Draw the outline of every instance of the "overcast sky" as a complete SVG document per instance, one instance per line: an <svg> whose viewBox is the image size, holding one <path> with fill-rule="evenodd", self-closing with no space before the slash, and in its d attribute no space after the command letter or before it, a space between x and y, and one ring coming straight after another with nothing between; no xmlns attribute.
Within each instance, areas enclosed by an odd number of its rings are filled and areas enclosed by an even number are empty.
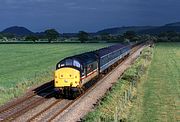
<svg viewBox="0 0 180 122"><path fill-rule="evenodd" d="M14 25L27 27L29 29L35 32L38 31L42 31L48 28L53 28L57 29L60 33L67 32L77 32L80 30L91 32L97 31L109 27L125 26L134 25L162 25L171 22L175 22L180 21L180 14L179 16L180 8L180 0L0 0L0 31L10 26L14 26Z"/></svg>

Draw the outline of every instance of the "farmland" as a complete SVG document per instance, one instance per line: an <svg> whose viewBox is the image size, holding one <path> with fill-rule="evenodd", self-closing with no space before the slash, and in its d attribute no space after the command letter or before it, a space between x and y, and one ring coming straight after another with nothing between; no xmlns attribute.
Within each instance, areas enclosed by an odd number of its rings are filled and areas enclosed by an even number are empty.
<svg viewBox="0 0 180 122"><path fill-rule="evenodd" d="M93 50L107 46L109 44L34 44L17 44L9 45L3 44L5 45L0 45L0 104L1 104L10 99L18 96L24 92L27 88L40 83L49 81L53 79L53 72L55 69L56 63L65 57Z"/></svg>

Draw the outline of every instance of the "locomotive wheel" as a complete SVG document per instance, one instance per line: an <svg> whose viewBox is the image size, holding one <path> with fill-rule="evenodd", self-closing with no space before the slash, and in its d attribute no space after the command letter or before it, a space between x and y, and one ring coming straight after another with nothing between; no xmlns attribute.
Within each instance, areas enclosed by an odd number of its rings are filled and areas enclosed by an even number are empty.
<svg viewBox="0 0 180 122"><path fill-rule="evenodd" d="M56 99L59 99L59 93L56 93L55 96Z"/></svg>
<svg viewBox="0 0 180 122"><path fill-rule="evenodd" d="M81 87L82 88L78 88L77 91L75 91L71 90L70 97L71 99L75 99L80 95L83 93L84 93L84 89Z"/></svg>
<svg viewBox="0 0 180 122"><path fill-rule="evenodd" d="M70 94L71 96L71 92L70 88L64 88L63 91L63 97L67 99L69 99Z"/></svg>
<svg viewBox="0 0 180 122"><path fill-rule="evenodd" d="M57 94L56 92L55 98L57 99L62 98L62 94L58 92Z"/></svg>

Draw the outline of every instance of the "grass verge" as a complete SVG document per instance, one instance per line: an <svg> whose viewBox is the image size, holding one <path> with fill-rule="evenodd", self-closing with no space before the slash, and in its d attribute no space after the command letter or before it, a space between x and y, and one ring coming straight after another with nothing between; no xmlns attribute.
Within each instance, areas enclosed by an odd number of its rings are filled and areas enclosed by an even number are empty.
<svg viewBox="0 0 180 122"><path fill-rule="evenodd" d="M151 64L146 75L141 79L141 84L138 85L137 92L137 99L133 104L128 121L133 122L140 122L138 121L145 122L179 122L180 120L180 43L158 43L155 47L154 52L153 59Z"/></svg>

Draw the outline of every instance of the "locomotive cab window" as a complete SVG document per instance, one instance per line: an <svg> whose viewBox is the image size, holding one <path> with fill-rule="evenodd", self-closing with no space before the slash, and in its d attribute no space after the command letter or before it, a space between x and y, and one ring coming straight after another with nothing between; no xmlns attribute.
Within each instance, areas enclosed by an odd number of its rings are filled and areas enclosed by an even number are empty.
<svg viewBox="0 0 180 122"><path fill-rule="evenodd" d="M65 65L65 61L61 61L58 65L57 68L64 67Z"/></svg>
<svg viewBox="0 0 180 122"><path fill-rule="evenodd" d="M81 66L83 68L79 61L71 59L66 59L62 61L57 65L57 69L58 69L62 67L65 67L68 66L66 67L71 66L69 67L73 66L78 68L81 69Z"/></svg>
<svg viewBox="0 0 180 122"><path fill-rule="evenodd" d="M72 61L73 63L72 59L66 59L66 66L72 66Z"/></svg>
<svg viewBox="0 0 180 122"><path fill-rule="evenodd" d="M80 63L76 60L73 61L73 66L80 68Z"/></svg>

